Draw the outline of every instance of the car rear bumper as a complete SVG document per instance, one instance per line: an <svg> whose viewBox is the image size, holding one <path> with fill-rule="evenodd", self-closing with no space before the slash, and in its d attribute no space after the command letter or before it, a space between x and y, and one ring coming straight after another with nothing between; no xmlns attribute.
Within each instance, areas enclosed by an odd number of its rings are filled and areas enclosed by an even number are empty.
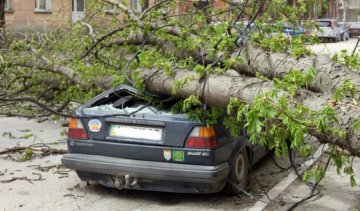
<svg viewBox="0 0 360 211"><path fill-rule="evenodd" d="M318 35L319 38L333 38L334 39L339 37L335 35L325 35L321 34L323 35ZM340 34L339 36L341 36Z"/></svg>
<svg viewBox="0 0 360 211"><path fill-rule="evenodd" d="M337 38L341 35L334 32L317 32L316 35L320 38Z"/></svg>
<svg viewBox="0 0 360 211"><path fill-rule="evenodd" d="M229 173L229 167L228 163L223 163L218 165L212 166L194 165L175 163L160 162L137 160L82 154L67 154L62 159L62 163L65 167L76 170L83 173L79 175L81 179L88 180L98 180L103 183L104 175L107 175L113 178L124 178L126 175L139 181L137 185L129 186L122 186L122 188L147 190L192 193L210 193L220 191L226 183L226 179ZM115 184L111 185L111 180L108 186L115 186Z"/></svg>

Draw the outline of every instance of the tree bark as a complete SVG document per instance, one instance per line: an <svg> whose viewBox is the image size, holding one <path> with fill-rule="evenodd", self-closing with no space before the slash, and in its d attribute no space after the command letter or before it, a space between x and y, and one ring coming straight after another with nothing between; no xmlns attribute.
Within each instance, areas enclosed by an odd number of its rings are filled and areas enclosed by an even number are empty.
<svg viewBox="0 0 360 211"><path fill-rule="evenodd" d="M5 0L0 0L0 49L6 49L6 41L5 24Z"/></svg>
<svg viewBox="0 0 360 211"><path fill-rule="evenodd" d="M360 89L360 74L350 69L344 65L332 61L330 57L326 55L307 56L296 59L291 57L285 53L281 53L267 52L260 48L248 45L241 55L242 58L245 58L245 64L238 65L236 69L241 73L254 76L258 72L269 78L281 78L292 70L295 69L299 71L306 71L314 67L318 72L315 82L309 85L313 90L317 90L324 93L331 93L346 80L350 80L359 91Z"/></svg>

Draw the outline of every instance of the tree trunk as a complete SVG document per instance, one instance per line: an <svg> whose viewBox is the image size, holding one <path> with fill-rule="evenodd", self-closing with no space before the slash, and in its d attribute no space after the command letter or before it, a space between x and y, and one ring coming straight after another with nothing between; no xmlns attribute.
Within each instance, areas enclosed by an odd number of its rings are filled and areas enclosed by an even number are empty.
<svg viewBox="0 0 360 211"><path fill-rule="evenodd" d="M182 88L177 91L176 95L183 98L194 95L202 99L210 105L214 106L225 107L229 104L231 97L235 98L247 104L251 104L254 98L260 94L273 90L273 85L272 81L264 81L259 79L242 76L210 75L207 80L201 80L196 73L186 70L175 70L172 76L167 76L152 69L142 69L141 73L147 85L147 89L153 92L170 95L172 94L172 88L175 81L187 78L193 78ZM331 143L349 151L352 155L360 157L360 131L354 131L351 126L356 120L360 119L360 113L358 108L347 105L337 105L335 108L337 112L337 117L339 120L340 128L347 132L347 136L343 140L337 137L310 129L309 133L317 138L320 142L327 143ZM296 100L313 110L319 110L326 105L331 96L328 94L315 93L307 90L300 90ZM204 88L206 91L202 92Z"/></svg>
<svg viewBox="0 0 360 211"><path fill-rule="evenodd" d="M0 0L0 49L6 49L6 40L5 23L5 0Z"/></svg>
<svg viewBox="0 0 360 211"><path fill-rule="evenodd" d="M281 78L290 72L294 69L300 71L306 71L313 67L318 71L318 75L314 83L310 84L310 88L314 91L319 91L323 93L331 93L346 80L350 80L357 90L360 90L360 74L350 69L344 65L332 61L330 57L326 55L311 56L307 56L296 59L291 57L285 53L278 53L263 51L265 50L250 45L242 52L241 57L246 59L245 60L244 64L237 66L236 69L241 73L246 75L255 76L257 72L271 79L274 78Z"/></svg>

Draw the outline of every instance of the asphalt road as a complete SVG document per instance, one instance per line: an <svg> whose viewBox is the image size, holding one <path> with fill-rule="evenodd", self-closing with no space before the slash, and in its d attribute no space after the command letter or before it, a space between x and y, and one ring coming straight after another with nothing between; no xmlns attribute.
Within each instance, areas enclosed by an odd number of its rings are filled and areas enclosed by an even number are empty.
<svg viewBox="0 0 360 211"><path fill-rule="evenodd" d="M343 49L347 50L347 53L350 54L352 53L355 47L358 40L357 38L351 38L347 41L340 41L335 43L329 42L325 42L318 44L310 46L309 47L314 53L319 54L325 54L331 56L332 56L336 53L340 53ZM360 44L359 47L356 51L360 53Z"/></svg>

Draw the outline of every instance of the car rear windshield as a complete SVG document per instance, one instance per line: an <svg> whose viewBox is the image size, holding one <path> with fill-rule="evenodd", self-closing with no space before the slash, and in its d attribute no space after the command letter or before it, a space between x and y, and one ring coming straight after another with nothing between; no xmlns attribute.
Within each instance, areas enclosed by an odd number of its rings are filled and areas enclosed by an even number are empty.
<svg viewBox="0 0 360 211"><path fill-rule="evenodd" d="M317 21L317 23L319 26L320 27L331 27L331 21Z"/></svg>
<svg viewBox="0 0 360 211"><path fill-rule="evenodd" d="M124 90L119 90L121 91L116 91L112 92L89 105L85 110L90 111L100 111L120 113L134 113L132 112L141 113L147 113L151 114L164 113L171 113L170 111L173 105L178 102L178 98L171 98L168 96L159 96L151 100L147 100L146 97Z"/></svg>
<svg viewBox="0 0 360 211"><path fill-rule="evenodd" d="M356 29L360 29L360 24L352 24L351 23L350 28Z"/></svg>

